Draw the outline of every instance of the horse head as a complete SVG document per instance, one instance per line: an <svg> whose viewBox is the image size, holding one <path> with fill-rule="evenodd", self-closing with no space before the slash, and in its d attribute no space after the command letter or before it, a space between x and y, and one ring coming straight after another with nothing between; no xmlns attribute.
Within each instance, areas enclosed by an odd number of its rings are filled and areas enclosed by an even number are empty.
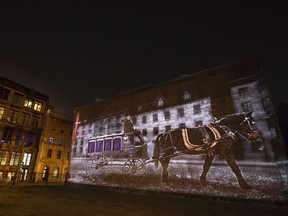
<svg viewBox="0 0 288 216"><path fill-rule="evenodd" d="M218 119L215 123L224 125L230 128L234 133L238 133L247 138L248 140L253 141L258 140L260 136L259 137L259 132L257 131L255 121L253 117L252 116L252 112L247 112L249 113L237 113L228 115L219 120Z"/></svg>

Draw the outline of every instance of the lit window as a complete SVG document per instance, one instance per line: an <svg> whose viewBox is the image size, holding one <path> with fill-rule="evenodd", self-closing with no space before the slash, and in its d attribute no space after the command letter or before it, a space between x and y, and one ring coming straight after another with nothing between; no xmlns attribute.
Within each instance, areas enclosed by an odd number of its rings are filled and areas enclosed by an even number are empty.
<svg viewBox="0 0 288 216"><path fill-rule="evenodd" d="M42 107L42 103L41 102L37 102L37 100L34 104L34 110L40 112Z"/></svg>
<svg viewBox="0 0 288 216"><path fill-rule="evenodd" d="M30 163L32 154L30 153L24 153L23 160L22 159L22 164L28 166Z"/></svg>
<svg viewBox="0 0 288 216"><path fill-rule="evenodd" d="M53 177L58 178L59 170L59 168L55 168L53 171Z"/></svg>
<svg viewBox="0 0 288 216"><path fill-rule="evenodd" d="M13 152L12 151L11 156L9 164L11 166L18 166L19 161L21 153L17 152Z"/></svg>
<svg viewBox="0 0 288 216"><path fill-rule="evenodd" d="M4 107L0 107L0 120L4 118L3 117L5 109Z"/></svg>
<svg viewBox="0 0 288 216"><path fill-rule="evenodd" d="M10 152L6 151L1 151L0 149L0 165L6 165L7 159L8 161L8 153Z"/></svg>
<svg viewBox="0 0 288 216"><path fill-rule="evenodd" d="M24 102L24 107L31 108L32 108L33 100L32 99L26 98Z"/></svg>
<svg viewBox="0 0 288 216"><path fill-rule="evenodd" d="M54 139L55 138L51 137L49 139L49 144L53 144L54 143Z"/></svg>

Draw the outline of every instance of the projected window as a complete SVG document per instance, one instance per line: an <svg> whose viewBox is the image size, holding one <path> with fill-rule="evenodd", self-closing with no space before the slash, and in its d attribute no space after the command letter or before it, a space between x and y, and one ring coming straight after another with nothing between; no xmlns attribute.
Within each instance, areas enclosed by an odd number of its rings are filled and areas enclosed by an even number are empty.
<svg viewBox="0 0 288 216"><path fill-rule="evenodd" d="M241 104L242 108L242 109L244 112L248 112L253 111L252 108L252 106L250 102L246 102Z"/></svg>
<svg viewBox="0 0 288 216"><path fill-rule="evenodd" d="M142 124L146 124L147 122L147 116L142 116Z"/></svg>
<svg viewBox="0 0 288 216"><path fill-rule="evenodd" d="M158 115L157 114L153 114L153 122L158 122Z"/></svg>
<svg viewBox="0 0 288 216"><path fill-rule="evenodd" d="M179 108L178 110L177 108L177 114L178 118L184 117L185 116L184 113L184 109L183 108Z"/></svg>
<svg viewBox="0 0 288 216"><path fill-rule="evenodd" d="M162 97L159 97L157 101L157 105L158 107L162 107L164 105L164 101Z"/></svg>
<svg viewBox="0 0 288 216"><path fill-rule="evenodd" d="M158 127L154 127L153 130L153 135L158 135L159 131L159 128Z"/></svg>
<svg viewBox="0 0 288 216"><path fill-rule="evenodd" d="M186 128L186 124L184 123L180 123L179 126L179 128L183 129Z"/></svg>
<svg viewBox="0 0 288 216"><path fill-rule="evenodd" d="M195 105L193 106L193 110L194 114L200 114L201 113L201 109L200 104Z"/></svg>
<svg viewBox="0 0 288 216"><path fill-rule="evenodd" d="M171 130L171 125L167 125L166 127L165 125L165 132L167 132Z"/></svg>
<svg viewBox="0 0 288 216"><path fill-rule="evenodd" d="M183 95L183 99L186 100L192 99L191 98L191 93L187 90L186 90Z"/></svg>
<svg viewBox="0 0 288 216"><path fill-rule="evenodd" d="M170 111L166 111L165 110L164 115L165 120L170 120Z"/></svg>
<svg viewBox="0 0 288 216"><path fill-rule="evenodd" d="M247 96L248 89L246 88L248 87L242 87L244 88L239 88L238 91L238 93L240 97L244 97Z"/></svg>

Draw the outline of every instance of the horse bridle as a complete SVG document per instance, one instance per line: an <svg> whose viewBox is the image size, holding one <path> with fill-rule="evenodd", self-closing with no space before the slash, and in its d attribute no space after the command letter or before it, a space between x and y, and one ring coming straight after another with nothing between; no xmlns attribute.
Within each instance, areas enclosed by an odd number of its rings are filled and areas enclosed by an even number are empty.
<svg viewBox="0 0 288 216"><path fill-rule="evenodd" d="M236 131L239 133L245 136L246 135L249 140L251 140L249 139L253 136L258 136L258 134L257 130L253 128L253 126L255 123L253 120L251 123L250 119L252 117L245 117L243 121L240 124L240 126L245 123L247 123L249 128L251 132L249 133L241 131Z"/></svg>

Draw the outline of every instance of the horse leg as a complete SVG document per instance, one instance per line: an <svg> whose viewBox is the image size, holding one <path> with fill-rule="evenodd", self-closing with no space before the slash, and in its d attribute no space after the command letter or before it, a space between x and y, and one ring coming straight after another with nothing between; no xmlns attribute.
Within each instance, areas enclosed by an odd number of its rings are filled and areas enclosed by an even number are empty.
<svg viewBox="0 0 288 216"><path fill-rule="evenodd" d="M232 151L227 152L225 151L226 152L222 154L225 159L227 163L228 164L235 175L241 188L246 190L250 189L254 188L248 184L243 177L241 172L237 164L236 163L235 159L233 155Z"/></svg>
<svg viewBox="0 0 288 216"><path fill-rule="evenodd" d="M206 177L208 172L211 166L213 160L215 156L214 154L210 156L209 157L207 153L205 156L205 158L203 168L202 175L201 173L200 179L200 183L204 186L208 185L207 184L207 182Z"/></svg>
<svg viewBox="0 0 288 216"><path fill-rule="evenodd" d="M162 160L160 160L162 167L162 180L160 180L164 183L168 184L169 182L168 183L169 177L168 179L169 172L168 174L168 169L170 158L166 158Z"/></svg>

